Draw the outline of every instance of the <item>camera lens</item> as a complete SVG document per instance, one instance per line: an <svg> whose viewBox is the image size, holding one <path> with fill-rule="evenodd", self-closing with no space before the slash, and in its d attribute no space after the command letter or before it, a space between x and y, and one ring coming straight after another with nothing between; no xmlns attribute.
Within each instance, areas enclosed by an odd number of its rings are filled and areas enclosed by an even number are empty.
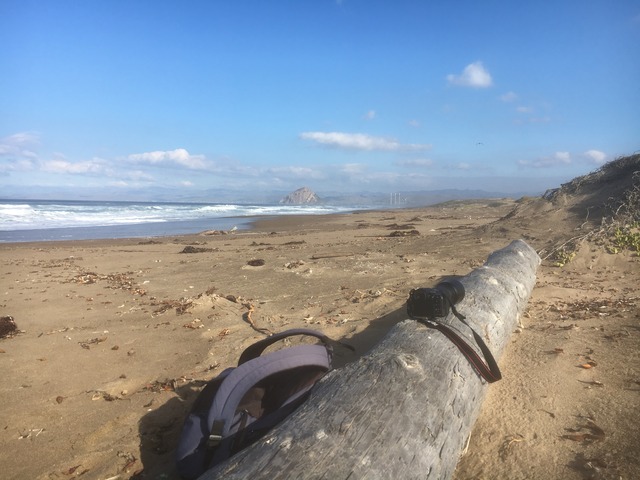
<svg viewBox="0 0 640 480"><path fill-rule="evenodd" d="M441 282L435 288L449 301L450 305L455 305L463 299L465 295L465 290L463 285L460 281L456 280L449 280Z"/></svg>

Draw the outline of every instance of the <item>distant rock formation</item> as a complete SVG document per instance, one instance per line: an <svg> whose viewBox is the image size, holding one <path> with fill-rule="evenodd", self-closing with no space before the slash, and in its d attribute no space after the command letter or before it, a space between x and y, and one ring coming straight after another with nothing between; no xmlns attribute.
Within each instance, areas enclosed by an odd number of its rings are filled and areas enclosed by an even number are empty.
<svg viewBox="0 0 640 480"><path fill-rule="evenodd" d="M280 204L296 205L307 204L314 204L319 203L320 199L313 191L306 187L302 187L284 197L284 198L280 200Z"/></svg>

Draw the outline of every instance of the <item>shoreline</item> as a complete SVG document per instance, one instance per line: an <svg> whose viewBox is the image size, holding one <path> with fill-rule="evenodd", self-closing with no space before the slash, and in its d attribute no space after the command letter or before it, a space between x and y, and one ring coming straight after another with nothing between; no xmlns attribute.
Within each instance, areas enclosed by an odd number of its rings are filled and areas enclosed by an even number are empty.
<svg viewBox="0 0 640 480"><path fill-rule="evenodd" d="M266 225L272 225L276 228L281 225L285 228L292 228L299 222L309 223L316 221L322 224L322 217L330 217L334 215L348 215L359 212L380 211L376 210L358 210L317 214L274 214L222 217L185 221L154 222L116 225L83 227L71 227L19 230L6 230L0 231L0 245L28 243L40 243L97 240L138 239L145 238L150 239L180 236L201 235L208 231L228 232L234 229L246 232L267 228Z"/></svg>
<svg viewBox="0 0 640 480"><path fill-rule="evenodd" d="M290 231L307 225L329 223L333 222L332 217L362 213L384 211L384 209L373 209L317 214L303 214L259 215L236 217L225 217L187 222L156 222L108 226L51 228L47 229L19 230L10 230L0 231L0 248L5 245L41 244L51 244L73 242L103 242L120 240L161 239L177 237L193 237L211 236L206 232L218 232L222 234L229 234L235 228L238 233L262 232L271 229L279 229L285 231ZM66 233L70 236L79 232L85 233L79 238L56 238L26 239L22 240L14 239L6 240L2 237L18 237L31 234L39 237L59 236ZM116 236L104 235L104 232L115 230L121 232L142 230L146 227L160 233L154 234L127 235L123 233ZM164 231L176 229L176 233L168 233ZM217 228L202 228L206 226ZM421 207L408 207L412 209Z"/></svg>
<svg viewBox="0 0 640 480"><path fill-rule="evenodd" d="M74 240L85 239L154 237L197 233L208 230L230 230L235 227L243 228L255 217L289 215L319 215L345 212L366 208L362 206L316 205L301 205L207 204L147 202L87 202L83 201L53 202L32 200L21 203L10 202L3 204L0 199L0 242L5 243L32 241Z"/></svg>

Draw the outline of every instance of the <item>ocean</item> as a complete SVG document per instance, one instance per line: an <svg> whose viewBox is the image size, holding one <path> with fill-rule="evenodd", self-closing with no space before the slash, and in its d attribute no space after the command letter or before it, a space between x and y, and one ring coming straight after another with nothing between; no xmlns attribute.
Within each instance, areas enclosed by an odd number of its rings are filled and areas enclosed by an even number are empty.
<svg viewBox="0 0 640 480"><path fill-rule="evenodd" d="M248 229L255 217L263 216L299 215L340 213L371 208L364 206L296 205L258 205L199 203L131 202L27 200L0 200L0 243L40 241L153 237L196 233L208 230Z"/></svg>

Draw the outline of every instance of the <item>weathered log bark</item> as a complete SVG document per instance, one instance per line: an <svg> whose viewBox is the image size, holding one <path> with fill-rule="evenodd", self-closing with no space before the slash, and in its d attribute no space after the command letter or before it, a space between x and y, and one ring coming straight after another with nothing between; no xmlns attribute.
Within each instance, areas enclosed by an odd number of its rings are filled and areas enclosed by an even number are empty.
<svg viewBox="0 0 640 480"><path fill-rule="evenodd" d="M406 320L393 327L386 337L370 352L356 362L334 371L323 378L308 401L290 417L257 443L201 476L199 480L226 479L406 479L443 479L451 477L465 442L478 415L487 386L459 350L441 333L412 320ZM457 306L468 322L483 338L498 360L517 324L534 286L536 270L540 260L536 252L523 241L518 240L490 255L486 264L460 279L466 290L465 298ZM444 321L460 329L471 345L475 345L467 328L451 315Z"/></svg>

